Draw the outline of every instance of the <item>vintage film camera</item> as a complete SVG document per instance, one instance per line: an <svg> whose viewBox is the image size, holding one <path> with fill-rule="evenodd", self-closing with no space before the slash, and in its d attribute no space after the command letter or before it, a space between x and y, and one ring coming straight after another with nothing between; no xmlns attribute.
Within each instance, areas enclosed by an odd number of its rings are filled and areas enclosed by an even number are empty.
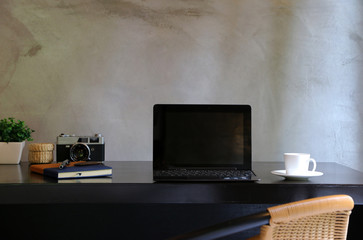
<svg viewBox="0 0 363 240"><path fill-rule="evenodd" d="M62 133L57 137L56 152L57 162L63 162L67 160L72 161L104 161L105 157L105 148L104 137L100 134L95 134L95 136L82 136L68 135Z"/></svg>

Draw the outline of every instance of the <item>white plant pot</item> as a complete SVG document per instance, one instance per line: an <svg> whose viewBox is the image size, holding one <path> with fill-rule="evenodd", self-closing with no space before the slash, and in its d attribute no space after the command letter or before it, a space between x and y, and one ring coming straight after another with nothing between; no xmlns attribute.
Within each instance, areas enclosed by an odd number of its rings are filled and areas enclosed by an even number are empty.
<svg viewBox="0 0 363 240"><path fill-rule="evenodd" d="M21 159L22 153L23 150L25 145L25 141L21 142L10 142L8 143L4 142L0 142L0 164L19 164Z"/></svg>

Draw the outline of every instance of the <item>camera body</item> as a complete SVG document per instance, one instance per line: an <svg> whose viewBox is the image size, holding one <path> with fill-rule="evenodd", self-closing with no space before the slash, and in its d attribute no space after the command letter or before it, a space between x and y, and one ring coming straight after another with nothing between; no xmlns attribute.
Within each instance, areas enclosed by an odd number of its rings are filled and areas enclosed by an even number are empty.
<svg viewBox="0 0 363 240"><path fill-rule="evenodd" d="M62 162L66 160L75 161L105 161L105 146L104 137L100 134L95 134L95 136L82 136L68 135L62 133L57 137L56 150L56 162Z"/></svg>

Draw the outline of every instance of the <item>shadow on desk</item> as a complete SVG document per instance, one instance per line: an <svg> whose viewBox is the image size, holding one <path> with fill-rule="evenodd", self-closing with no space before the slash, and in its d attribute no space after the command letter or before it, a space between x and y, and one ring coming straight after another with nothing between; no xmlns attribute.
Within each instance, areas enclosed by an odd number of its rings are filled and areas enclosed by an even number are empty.
<svg viewBox="0 0 363 240"><path fill-rule="evenodd" d="M34 204L36 205L20 205L0 206L2 235L12 236L13 239L112 239L117 235L117 239L165 239L181 233L203 227L236 217L243 213L248 216L251 212L256 212L266 208L266 206L250 206L247 208L233 204L231 205L216 206L209 204L193 204L189 205L171 204L108 204L104 205L100 204L92 204L72 205L66 204L44 205ZM247 234L251 236L259 232L257 228L255 231L251 231ZM232 236L230 239L237 239Z"/></svg>
<svg viewBox="0 0 363 240"><path fill-rule="evenodd" d="M244 216L263 211L271 205L231 204L213 205L215 204L191 204L187 205L177 204L81 204L77 205L63 204L46 205L38 204L33 205L4 205L0 206L1 218L1 230L3 236L12 236L12 239L50 239L54 240L61 239L114 239L116 235L118 239L166 239L170 237L232 219L237 217ZM360 217L363 212L362 206L358 206L352 212L348 235L348 239L358 239L354 236L360 236ZM259 227L248 231L241 235L236 234L223 239L244 239L255 235L259 233Z"/></svg>

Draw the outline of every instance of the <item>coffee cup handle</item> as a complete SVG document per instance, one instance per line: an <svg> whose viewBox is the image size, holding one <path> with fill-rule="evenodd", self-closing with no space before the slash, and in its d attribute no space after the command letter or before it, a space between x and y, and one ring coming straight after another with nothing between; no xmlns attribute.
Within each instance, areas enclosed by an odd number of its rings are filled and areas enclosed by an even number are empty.
<svg viewBox="0 0 363 240"><path fill-rule="evenodd" d="M310 157L310 162L314 163L313 164L313 169L310 171L314 172L316 169L316 163L315 159L311 158Z"/></svg>

